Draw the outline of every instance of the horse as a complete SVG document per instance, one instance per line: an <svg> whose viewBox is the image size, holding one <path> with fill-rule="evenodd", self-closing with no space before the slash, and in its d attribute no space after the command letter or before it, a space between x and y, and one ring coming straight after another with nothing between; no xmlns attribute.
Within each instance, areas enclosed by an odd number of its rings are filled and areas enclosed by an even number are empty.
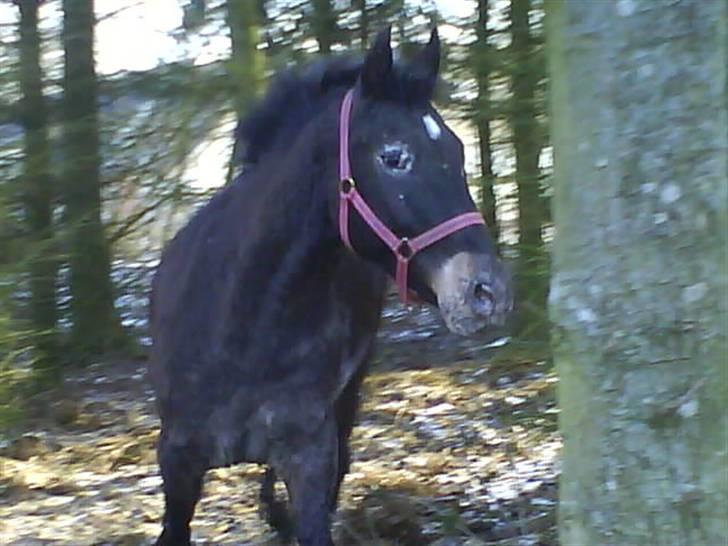
<svg viewBox="0 0 728 546"><path fill-rule="evenodd" d="M206 470L246 462L267 465L260 496L270 523L285 535L287 525L301 546L332 546L331 523L341 483L350 466L349 439L357 413L360 389L373 347L389 277L394 278L404 301L414 297L437 308L449 330L465 335L503 323L513 307L512 283L467 189L462 144L431 104L439 72L441 43L435 27L428 42L407 62L393 62L389 28L381 31L361 60L336 57L283 72L236 130L243 168L239 178L219 191L166 246L152 284L150 322L153 342L148 370L161 423L157 452L165 504L159 546L190 545L190 525ZM274 499L273 485L282 478L289 496L288 508Z"/></svg>

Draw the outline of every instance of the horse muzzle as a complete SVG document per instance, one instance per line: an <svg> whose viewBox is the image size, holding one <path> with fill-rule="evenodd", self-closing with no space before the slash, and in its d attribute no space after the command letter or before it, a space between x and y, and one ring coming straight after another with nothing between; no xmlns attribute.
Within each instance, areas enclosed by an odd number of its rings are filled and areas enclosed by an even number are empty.
<svg viewBox="0 0 728 546"><path fill-rule="evenodd" d="M513 307L513 296L510 277L503 264L495 257L485 254L462 252L449 258L436 269L431 276L430 285L436 296L441 315L447 327L452 331L461 335L468 335L490 326L502 326Z"/></svg>

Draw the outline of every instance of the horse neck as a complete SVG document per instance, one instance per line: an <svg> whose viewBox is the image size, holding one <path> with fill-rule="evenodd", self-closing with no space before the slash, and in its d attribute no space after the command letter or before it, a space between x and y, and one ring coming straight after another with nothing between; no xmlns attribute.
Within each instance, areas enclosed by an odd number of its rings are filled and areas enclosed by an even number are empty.
<svg viewBox="0 0 728 546"><path fill-rule="evenodd" d="M279 146L264 158L255 170L253 186L259 186L256 196L259 201L260 223L265 226L271 237L282 239L286 248L295 242L315 246L320 241L338 240L337 227L331 220L328 200L335 194L338 153L337 135L338 117L335 96L318 117L310 122L284 146Z"/></svg>
<svg viewBox="0 0 728 546"><path fill-rule="evenodd" d="M248 314L275 313L275 307L287 301L286 292L305 285L305 277L314 273L320 275L324 268L329 271L333 282L334 268L326 267L337 263L343 250L336 227L330 216L328 199L329 193L334 191L335 178L335 149L326 155L322 145L315 140L316 128L312 128L299 136L286 153L266 158L238 183L236 198L241 205L233 209L251 211L252 215L238 241L238 272L233 290L237 293L238 308L243 307ZM264 287L256 293L250 293L250 287L263 283ZM316 157L329 159L317 161Z"/></svg>
<svg viewBox="0 0 728 546"><path fill-rule="evenodd" d="M295 243L316 246L319 241L330 241L338 238L335 227L329 216L329 183L333 187L335 181L327 164L319 163L312 159L317 155L315 142L302 142L299 138L289 157L281 156L268 158L267 165L261 165L257 175L265 186L260 193L260 222L269 236L284 242L285 252Z"/></svg>

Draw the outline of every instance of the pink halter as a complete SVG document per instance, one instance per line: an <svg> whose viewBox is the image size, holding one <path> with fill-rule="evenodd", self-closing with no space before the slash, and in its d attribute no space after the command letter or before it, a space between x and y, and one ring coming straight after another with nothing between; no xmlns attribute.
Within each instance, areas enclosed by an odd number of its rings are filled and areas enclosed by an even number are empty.
<svg viewBox="0 0 728 546"><path fill-rule="evenodd" d="M349 159L349 130L354 94L354 90L350 89L345 95L340 109L339 126L340 159L339 166L340 187L339 192L339 229L341 238L347 247L353 250L349 234L349 204L353 206L362 218L395 255L397 262L395 279L402 303L408 303L408 264L417 252L468 226L485 223L481 215L476 212L464 213L448 219L414 238L398 237L382 222L357 190L351 171Z"/></svg>

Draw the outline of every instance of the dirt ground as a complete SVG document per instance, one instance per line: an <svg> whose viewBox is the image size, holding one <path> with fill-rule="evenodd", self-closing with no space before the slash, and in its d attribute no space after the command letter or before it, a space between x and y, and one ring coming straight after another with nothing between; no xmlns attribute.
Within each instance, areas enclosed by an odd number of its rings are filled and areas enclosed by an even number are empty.
<svg viewBox="0 0 728 546"><path fill-rule="evenodd" d="M515 348L486 349L483 341L464 346L418 315L391 311L381 336L376 368L366 383L363 410L352 440L354 459L351 472L345 480L335 526L335 539L340 546L396 546L555 545L556 487L560 449L554 401L555 378L546 364ZM44 400L45 410L35 415L0 447L0 543L14 546L57 545L150 545L159 531L162 501L154 451L158 425L142 360L98 364L69 379L61 394ZM208 472L204 494L192 524L196 545L277 545L277 538L258 515L257 497L262 469L253 464Z"/></svg>

